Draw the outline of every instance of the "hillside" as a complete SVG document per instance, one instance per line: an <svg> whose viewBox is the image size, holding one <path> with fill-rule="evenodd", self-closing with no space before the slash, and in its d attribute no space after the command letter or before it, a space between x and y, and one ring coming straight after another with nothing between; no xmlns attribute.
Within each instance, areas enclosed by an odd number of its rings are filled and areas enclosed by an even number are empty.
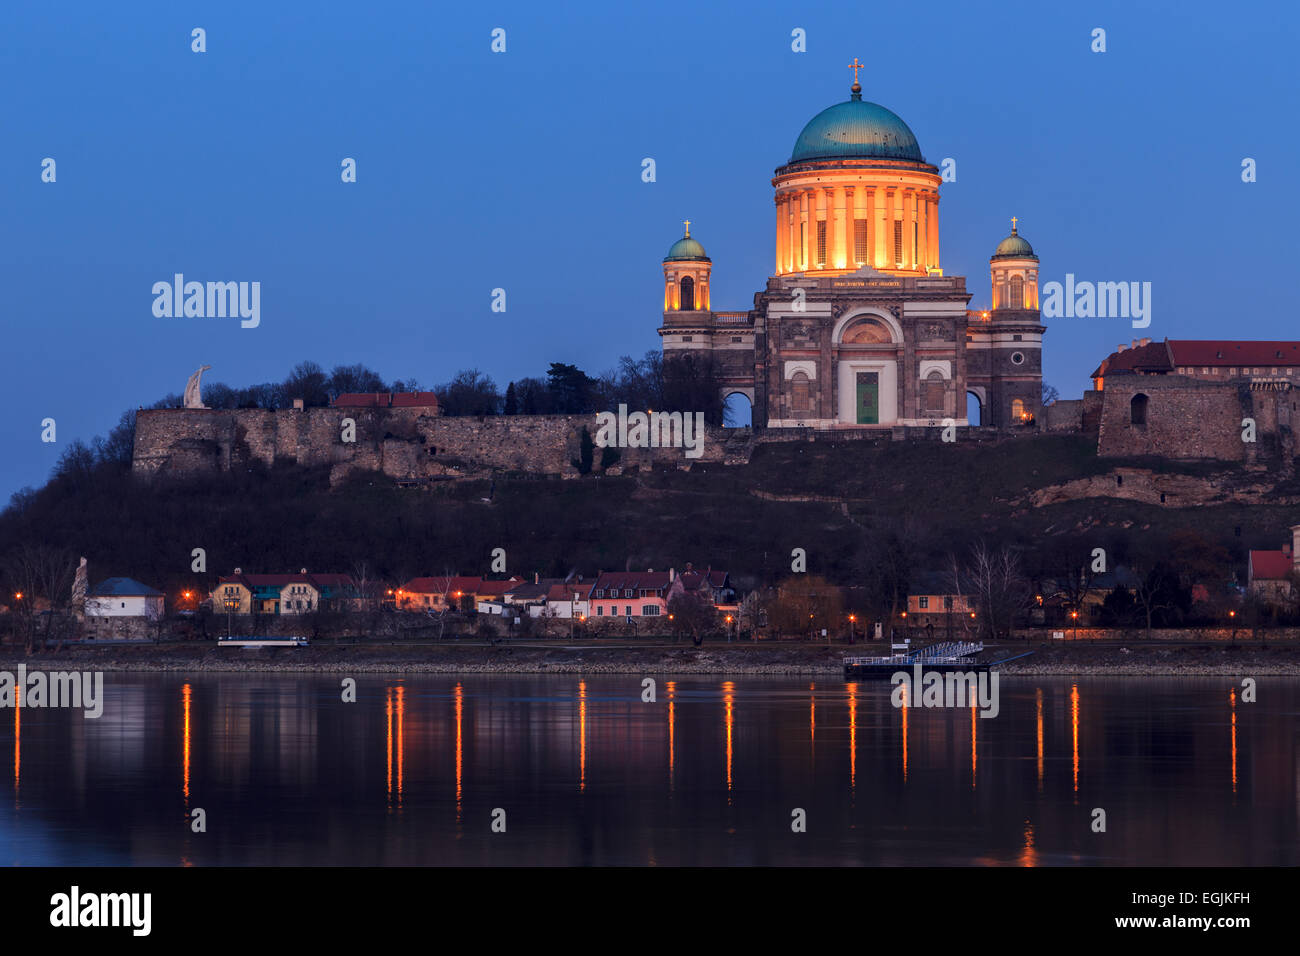
<svg viewBox="0 0 1300 956"><path fill-rule="evenodd" d="M807 550L809 571L846 584L861 580L884 541L899 541L913 570L939 568L948 552L962 555L976 539L1023 548L1026 571L1046 570L1063 546L1107 547L1113 562L1161 548L1168 535L1194 527L1205 543L1224 547L1232 563L1225 576L1243 567L1246 547L1278 547L1296 517L1294 489L1272 488L1259 474L1198 464L1102 461L1084 437L1049 436L984 444L827 442L762 444L747 465L698 464L689 472L670 470L568 480L516 477L442 482L425 489L400 488L379 474L356 477L331 491L324 471L287 467L144 486L121 466L107 463L56 478L0 515L0 560L22 543L44 543L90 559L92 581L125 574L174 593L185 587L208 587L230 569L352 571L364 561L370 573L391 581L443 571L487 573L492 549L505 548L510 573L552 575L634 567L723 566L748 585L771 581L788 573L792 548ZM1111 497L1071 498L1070 483L1085 480L1094 495L1121 473L1127 477ZM208 575L190 573L191 551L206 549ZM1156 502L1163 486L1180 489L1163 505ZM1035 508L1035 495L1054 500Z"/></svg>

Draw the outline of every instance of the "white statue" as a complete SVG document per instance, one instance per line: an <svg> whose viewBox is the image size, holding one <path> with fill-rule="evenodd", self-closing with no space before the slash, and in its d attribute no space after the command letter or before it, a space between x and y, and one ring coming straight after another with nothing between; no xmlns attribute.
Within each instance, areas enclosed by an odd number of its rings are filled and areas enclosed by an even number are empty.
<svg viewBox="0 0 1300 956"><path fill-rule="evenodd" d="M200 382L203 371L209 370L211 366L204 365L189 378L184 394L183 407L188 408L195 408L199 409L206 408L201 401Z"/></svg>

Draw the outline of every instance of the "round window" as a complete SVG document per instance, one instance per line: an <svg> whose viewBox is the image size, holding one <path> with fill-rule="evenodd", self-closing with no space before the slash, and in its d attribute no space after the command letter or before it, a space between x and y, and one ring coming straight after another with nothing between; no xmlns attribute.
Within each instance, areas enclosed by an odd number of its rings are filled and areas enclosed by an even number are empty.
<svg viewBox="0 0 1300 956"><path fill-rule="evenodd" d="M1025 360L1025 355L1021 352L1018 351L1013 353L1010 357L1011 363L1018 366L1023 364Z"/></svg>

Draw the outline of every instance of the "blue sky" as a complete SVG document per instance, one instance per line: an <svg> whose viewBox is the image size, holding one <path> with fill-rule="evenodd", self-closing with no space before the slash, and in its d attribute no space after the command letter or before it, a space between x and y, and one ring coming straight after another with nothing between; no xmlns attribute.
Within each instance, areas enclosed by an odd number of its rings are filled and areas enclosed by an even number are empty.
<svg viewBox="0 0 1300 956"><path fill-rule="evenodd" d="M956 158L958 179L941 190L941 254L946 274L966 274L975 307L989 303L987 259L1014 214L1041 258L1042 278L1152 282L1153 324L1140 332L1123 319L1060 319L1048 325L1044 378L1074 398L1101 357L1130 338L1296 338L1290 290L1296 247L1295 7L1272 4L1003 2L994 4L622 3L447 5L428 3L129 2L125 4L8 2L0 12L0 129L0 277L6 301L0 387L0 502L19 486L42 483L67 441L106 433L122 411L180 390L200 363L232 386L281 379L298 361L370 365L383 375L439 384L461 368L480 367L503 384L564 360L594 373L658 346L662 257L688 217L714 262L713 308L747 309L773 267L774 218L770 180L808 118L848 95L851 59L864 60L864 97L893 109L911 126L928 161ZM243 330L237 319L155 319L151 286L181 271L190 279L260 281L262 324ZM40 421L56 418L59 442L40 443ZM340 182L342 158L357 159L358 183ZM1258 161L1258 183L1241 183L1242 158ZM207 53L191 53L191 28L207 30ZM1107 30L1107 53L1090 52L1092 28ZM507 53L490 52L492 28L506 29ZM42 158L57 160L57 183L41 183ZM657 183L641 182L641 159L656 159ZM494 287L507 289L507 313L490 311ZM807 31L807 53L791 52L793 28Z"/></svg>

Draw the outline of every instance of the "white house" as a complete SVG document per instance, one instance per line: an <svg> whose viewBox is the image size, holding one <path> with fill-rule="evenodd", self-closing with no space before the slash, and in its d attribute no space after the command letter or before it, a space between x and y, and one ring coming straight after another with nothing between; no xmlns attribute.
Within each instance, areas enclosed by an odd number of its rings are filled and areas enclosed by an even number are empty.
<svg viewBox="0 0 1300 956"><path fill-rule="evenodd" d="M86 618L141 618L151 621L160 620L164 612L164 594L159 591L126 577L114 577L104 581L87 593L84 606Z"/></svg>
<svg viewBox="0 0 1300 956"><path fill-rule="evenodd" d="M593 584L580 582L553 584L548 591L546 601L546 616L554 618L586 618L589 613L589 599Z"/></svg>

